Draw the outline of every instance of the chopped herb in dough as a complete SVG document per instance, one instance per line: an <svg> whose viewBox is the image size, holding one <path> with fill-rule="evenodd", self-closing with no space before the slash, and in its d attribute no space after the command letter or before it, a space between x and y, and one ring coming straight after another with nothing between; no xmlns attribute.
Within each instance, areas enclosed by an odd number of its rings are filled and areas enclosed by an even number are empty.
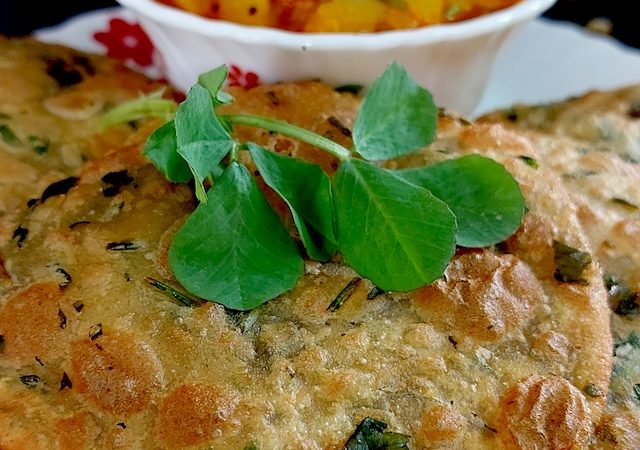
<svg viewBox="0 0 640 450"><path fill-rule="evenodd" d="M196 300L188 295L183 293L171 286L165 283L148 276L143 279L146 283L162 292L175 301L179 304L185 306L193 306L197 304Z"/></svg>
<svg viewBox="0 0 640 450"><path fill-rule="evenodd" d="M64 371L61 379L60 386L59 390L61 391L65 389L71 389L72 387L72 383L69 377L66 372L65 373Z"/></svg>
<svg viewBox="0 0 640 450"><path fill-rule="evenodd" d="M331 303L327 309L333 312L338 310L354 292L361 282L362 278L358 277L354 277L346 286L336 297Z"/></svg>
<svg viewBox="0 0 640 450"><path fill-rule="evenodd" d="M605 282L611 307L615 313L619 315L636 317L640 306L638 303L638 292L631 292L629 288L615 277L606 277Z"/></svg>
<svg viewBox="0 0 640 450"><path fill-rule="evenodd" d="M126 241L121 242L111 242L106 245L106 249L110 251L128 251L140 249L140 245L132 242Z"/></svg>
<svg viewBox="0 0 640 450"><path fill-rule="evenodd" d="M562 282L585 284L586 280L582 275L587 266L593 261L589 253L578 250L563 243L558 241L554 241L554 261L556 265L556 270L554 274L555 279Z"/></svg>
<svg viewBox="0 0 640 450"><path fill-rule="evenodd" d="M21 144L20 140L15 134L8 126L4 124L0 124L0 138L7 144L11 146L17 146Z"/></svg>
<svg viewBox="0 0 640 450"><path fill-rule="evenodd" d="M533 158L525 155L520 155L519 158L520 159L526 164L531 167L537 170L539 167L538 161Z"/></svg>
<svg viewBox="0 0 640 450"><path fill-rule="evenodd" d="M29 135L28 140L30 144L32 149L36 154L41 155L47 152L49 148L50 144L49 139L33 135Z"/></svg>
<svg viewBox="0 0 640 450"><path fill-rule="evenodd" d="M103 335L103 331L101 322L97 324L92 326L91 327L89 331L89 336L91 340L94 340Z"/></svg>
<svg viewBox="0 0 640 450"><path fill-rule="evenodd" d="M16 245L20 248L21 248L28 235L29 231L28 229L23 227L20 224L14 231L12 238L16 241Z"/></svg>
<svg viewBox="0 0 640 450"><path fill-rule="evenodd" d="M36 386L39 382L41 378L37 375L30 374L32 375L23 375L19 377L21 382L26 386L30 388L32 388Z"/></svg>
<svg viewBox="0 0 640 450"><path fill-rule="evenodd" d="M101 191L105 197L113 197L119 193L122 187L131 184L134 180L129 174L127 170L120 170L122 171L109 172L100 179L108 186Z"/></svg>
<svg viewBox="0 0 640 450"><path fill-rule="evenodd" d="M409 436L393 432L385 432L387 424L378 420L366 417L358 426L353 434L350 436L345 445L345 450L397 450L408 449Z"/></svg>
<svg viewBox="0 0 640 450"><path fill-rule="evenodd" d="M63 311L59 308L58 310L58 314L60 321L60 325L59 325L61 329L65 329L67 326L67 318Z"/></svg>
<svg viewBox="0 0 640 450"><path fill-rule="evenodd" d="M638 209L638 206L622 198L615 197L610 199L611 202L625 207L629 209L634 209L632 210Z"/></svg>
<svg viewBox="0 0 640 450"><path fill-rule="evenodd" d="M68 178L55 182L48 186L44 191L39 202L44 203L48 198L52 197L66 194L71 188L75 186L79 179L76 177L68 177Z"/></svg>
<svg viewBox="0 0 640 450"><path fill-rule="evenodd" d="M584 391L587 396L592 397L598 397L603 395L602 391L594 384L590 383L585 386Z"/></svg>
<svg viewBox="0 0 640 450"><path fill-rule="evenodd" d="M385 293L385 291L380 288L376 286L374 286L368 294L367 297L368 300L372 300L381 295Z"/></svg>

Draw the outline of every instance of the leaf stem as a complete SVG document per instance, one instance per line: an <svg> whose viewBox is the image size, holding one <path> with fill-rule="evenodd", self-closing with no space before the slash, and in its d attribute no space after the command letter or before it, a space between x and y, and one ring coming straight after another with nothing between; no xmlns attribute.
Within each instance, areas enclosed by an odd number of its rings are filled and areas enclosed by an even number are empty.
<svg viewBox="0 0 640 450"><path fill-rule="evenodd" d="M239 146L237 142L234 142L233 146L231 147L230 154L231 161L237 161L238 158Z"/></svg>
<svg viewBox="0 0 640 450"><path fill-rule="evenodd" d="M224 119L235 125L243 125L247 126L258 127L283 134L305 142L329 153L342 161L347 160L351 158L351 151L333 141L303 128L278 120L260 116L240 114L220 115L219 117Z"/></svg>

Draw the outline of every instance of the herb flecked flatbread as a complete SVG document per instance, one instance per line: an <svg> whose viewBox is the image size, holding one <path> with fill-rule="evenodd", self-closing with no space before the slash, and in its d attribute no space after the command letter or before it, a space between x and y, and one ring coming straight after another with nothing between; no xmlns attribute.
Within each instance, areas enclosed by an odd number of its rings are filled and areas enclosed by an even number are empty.
<svg viewBox="0 0 640 450"><path fill-rule="evenodd" d="M145 93L158 89L161 85L125 68L120 64L107 58L85 54L62 47L43 44L30 39L12 40L0 38L0 217L33 198L38 197L49 184L71 175L76 175L83 162L120 146L127 140L135 140L134 128L144 124L134 123L102 130L99 123L100 115L107 109Z"/></svg>
<svg viewBox="0 0 640 450"><path fill-rule="evenodd" d="M607 412L598 428L599 448L635 449L640 441L640 326L638 293L640 289L640 192L640 166L638 159L640 128L640 86L632 86L612 92L593 92L565 103L531 107L517 107L509 111L500 111L486 116L481 120L498 121L520 128L526 137L536 142L542 157L541 163L562 176L578 211L578 215L596 255L602 264L610 299L614 362L611 378Z"/></svg>
<svg viewBox="0 0 640 450"><path fill-rule="evenodd" d="M190 188L168 183L142 155L137 144L111 151L82 165L77 180L43 199L41 188L36 204L21 207L0 231L0 246L5 282L0 299L0 449L80 449L84 448L163 449L341 449L352 435L377 425L362 420L369 417L387 424L387 430L408 436L408 448L529 449L581 449L594 442L594 433L605 406L612 361L607 296L599 263L588 256L594 253L579 221L579 211L559 176L542 164L536 170L526 159L541 161L544 156L523 137L498 125L478 125L442 115L437 140L421 154L388 163L397 167L413 167L468 154L484 154L502 163L521 185L528 208L518 233L492 249L459 250L440 281L409 293L371 293L374 287L336 259L328 263L305 262L305 273L293 290L249 312L239 313L189 297L174 281L166 261L170 239L196 204ZM253 113L288 120L348 145L359 99L317 83L298 83L231 91L237 101L226 111ZM336 163L310 147L278 135L239 127L236 132L277 152L319 162L331 173ZM328 305L348 287L343 306L333 312ZM19 244L14 236L18 228L29 230ZM278 206L276 196L267 192L268 199Z"/></svg>
<svg viewBox="0 0 640 450"><path fill-rule="evenodd" d="M607 92L594 91L567 101L544 105L517 105L506 110L497 111L483 116L480 121L503 122L524 130L534 129L558 136L571 137L591 144L601 151L612 151L625 159L638 162L640 158L640 85L633 85L613 91Z"/></svg>

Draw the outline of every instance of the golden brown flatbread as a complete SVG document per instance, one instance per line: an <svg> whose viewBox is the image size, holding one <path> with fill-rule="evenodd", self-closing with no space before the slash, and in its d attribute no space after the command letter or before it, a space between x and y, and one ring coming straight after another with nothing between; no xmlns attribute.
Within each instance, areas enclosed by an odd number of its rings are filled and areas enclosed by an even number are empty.
<svg viewBox="0 0 640 450"><path fill-rule="evenodd" d="M0 233L0 252L10 281L0 300L0 400L0 449L45 448L242 449L251 443L262 449L340 449L365 416L386 422L389 430L410 435L410 448L548 448L579 449L588 446L604 407L612 361L606 292L598 262L588 265L579 284L555 279L557 243L587 252L592 251L579 222L577 210L559 176L541 165L536 171L520 157L542 159L532 142L498 125L477 125L443 116L437 141L420 155L389 163L397 167L414 166L474 152L500 160L521 184L528 206L522 227L510 240L495 248L458 251L442 280L410 293L389 293L367 300L371 285L363 280L339 311L328 311L329 304L357 274L336 260L325 264L306 262L305 274L293 290L247 313L231 312L213 303L182 306L161 290L168 285L178 289L167 266L166 253L171 237L195 204L189 188L168 183L131 145L85 163L74 186L20 211L10 227ZM297 83L232 91L237 102L228 109L283 118L348 143L358 99L318 83ZM306 145L251 129L239 129L237 133L277 151L321 162L330 172L336 163ZM114 196L105 196L105 178L121 180ZM18 226L29 230L19 246L12 236Z"/></svg>
<svg viewBox="0 0 640 450"><path fill-rule="evenodd" d="M116 105L157 89L163 85L125 68L119 63L106 58L82 53L63 47L43 44L31 39L4 39L0 36L0 217L36 197L51 183L78 173L84 161L102 155L107 151L122 146L127 139L135 140L134 129L143 125L145 121L101 130L98 120L104 111Z"/></svg>
<svg viewBox="0 0 640 450"><path fill-rule="evenodd" d="M574 138L591 144L600 151L611 151L628 160L640 162L640 85L633 85L612 91L593 91L586 94L566 101L543 105L515 105L514 107L485 115L480 121L503 122L524 130L538 130L557 136Z"/></svg>
<svg viewBox="0 0 640 450"><path fill-rule="evenodd" d="M599 448L636 449L640 440L640 319L640 303L638 296L640 288L640 166L638 162L638 151L640 143L640 85L609 92L594 92L561 104L529 107L517 107L513 110L494 112L481 120L501 121L510 126L516 126L528 139L537 142L536 146L542 157L540 163L562 176L578 212L578 216L587 234L596 255L601 262L610 294L611 326L614 342L614 361L606 415L598 428Z"/></svg>

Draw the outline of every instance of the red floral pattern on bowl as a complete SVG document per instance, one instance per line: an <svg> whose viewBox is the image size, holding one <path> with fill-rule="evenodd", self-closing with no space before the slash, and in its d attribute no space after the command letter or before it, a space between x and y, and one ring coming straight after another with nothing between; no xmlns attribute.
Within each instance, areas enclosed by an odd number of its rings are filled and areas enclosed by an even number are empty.
<svg viewBox="0 0 640 450"><path fill-rule="evenodd" d="M127 62L133 62L146 71L153 66L157 66L155 76L165 77L165 72L155 59L156 52L153 43L139 23L119 17L114 17L109 20L107 30L96 31L93 35L94 39L105 47L107 55L112 58ZM237 86L249 89L260 85L260 76L253 71L245 71L236 65L228 64L229 74L227 82L227 86Z"/></svg>
<svg viewBox="0 0 640 450"><path fill-rule="evenodd" d="M260 78L255 72L249 71L244 71L236 65L231 64L233 65L229 65L229 71L228 78L227 82L228 86L237 86L242 87L246 89L250 89L255 87L260 84Z"/></svg>
<svg viewBox="0 0 640 450"><path fill-rule="evenodd" d="M119 60L131 60L144 68L153 65L154 47L150 39L138 23L131 23L116 17L109 20L109 29L105 31L101 31L94 33L94 39L102 44L106 47L108 56Z"/></svg>

